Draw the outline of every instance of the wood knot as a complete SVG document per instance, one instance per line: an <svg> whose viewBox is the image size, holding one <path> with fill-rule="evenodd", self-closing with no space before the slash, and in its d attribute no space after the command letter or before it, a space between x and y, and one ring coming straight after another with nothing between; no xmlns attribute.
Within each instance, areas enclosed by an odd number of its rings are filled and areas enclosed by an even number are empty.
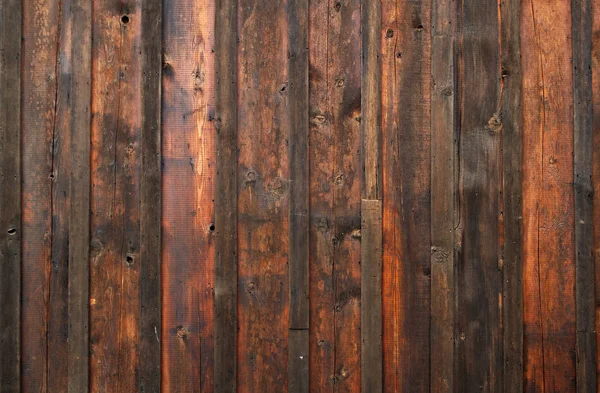
<svg viewBox="0 0 600 393"><path fill-rule="evenodd" d="M502 129L502 124L501 113L497 112L492 115L488 122L488 128L492 131L497 133L501 131Z"/></svg>
<svg viewBox="0 0 600 393"><path fill-rule="evenodd" d="M182 325L178 325L176 329L177 336L180 338L186 338L188 334L188 330L184 327Z"/></svg>

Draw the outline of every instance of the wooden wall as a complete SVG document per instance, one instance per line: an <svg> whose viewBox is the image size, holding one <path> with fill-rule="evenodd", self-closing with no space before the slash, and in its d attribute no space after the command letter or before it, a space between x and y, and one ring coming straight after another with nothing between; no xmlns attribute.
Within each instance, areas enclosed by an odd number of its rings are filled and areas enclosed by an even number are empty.
<svg viewBox="0 0 600 393"><path fill-rule="evenodd" d="M600 226L600 1L580 0L0 0L0 393L272 393L350 393L599 392L596 325L600 323Z"/></svg>

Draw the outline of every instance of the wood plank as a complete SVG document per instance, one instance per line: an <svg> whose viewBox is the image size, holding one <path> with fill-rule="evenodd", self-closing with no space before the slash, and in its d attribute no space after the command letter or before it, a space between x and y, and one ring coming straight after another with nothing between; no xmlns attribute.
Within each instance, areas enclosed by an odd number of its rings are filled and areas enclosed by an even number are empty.
<svg viewBox="0 0 600 393"><path fill-rule="evenodd" d="M237 20L238 8L237 0L216 0L215 42L215 81L216 151L215 220L216 231L215 248L215 392L232 393L236 392L237 358L237 274L238 270L237 199L238 170L237 163Z"/></svg>
<svg viewBox="0 0 600 393"><path fill-rule="evenodd" d="M238 294L238 347L237 370L238 392L288 391L288 339L290 311L289 306L289 270L288 266L289 244L290 180L288 142L291 134L289 115L288 33L286 8L277 2L254 0L243 0L238 2L239 27L238 66L238 122L237 147L239 151L238 174L238 237L239 257Z"/></svg>
<svg viewBox="0 0 600 393"><path fill-rule="evenodd" d="M382 29L381 34L382 86L383 220L383 325L385 334L383 338L384 378L385 392L429 392L430 358L430 279L431 269L430 182L431 177L430 70L431 16L430 1L397 0L382 1Z"/></svg>
<svg viewBox="0 0 600 393"><path fill-rule="evenodd" d="M24 2L22 29L23 38L22 53L24 67L22 83L22 160L21 164L22 182L22 304L22 334L25 339L21 342L22 358L22 392L43 392L47 390L49 361L47 339L51 304L49 304L52 248L52 213L53 145L56 128L57 92L59 87L57 47L60 33L60 8L57 2L44 1Z"/></svg>
<svg viewBox="0 0 600 393"><path fill-rule="evenodd" d="M576 289L577 363L577 392L590 393L596 391L595 285L594 279L593 198L592 172L593 168L593 141L592 62L591 54L592 48L592 2L588 0L573 0L572 6L573 55L574 131L574 172L575 244Z"/></svg>
<svg viewBox="0 0 600 393"><path fill-rule="evenodd" d="M237 274L238 270L237 231L237 106L237 0L216 0L215 43L215 86L216 146L215 221L216 230L215 247L215 391L221 393L236 393L237 357Z"/></svg>
<svg viewBox="0 0 600 393"><path fill-rule="evenodd" d="M69 314L68 305L69 228L70 200L70 187L71 169L70 165L71 115L70 101L71 97L72 53L71 39L72 25L71 0L62 0L59 14L57 78L56 107L55 112L56 116L53 143L53 173L54 181L52 187L52 264L49 280L49 314L47 331L48 335L47 342L48 364L47 375L48 379L47 392L66 392L68 388L68 364L66 360L69 356L68 329Z"/></svg>
<svg viewBox="0 0 600 393"><path fill-rule="evenodd" d="M94 72L92 80L91 173L91 205L90 228L91 232L90 269L90 392L116 392L137 390L136 372L138 368L140 268L140 221L139 198L140 180L141 80L141 58L138 53L141 42L141 2L132 1L94 1L92 64Z"/></svg>
<svg viewBox="0 0 600 393"><path fill-rule="evenodd" d="M361 236L361 378L361 393L378 393L383 391L382 338L382 297L381 286L382 280L381 276L382 266L382 202L378 200L371 200L363 199L361 209L362 213Z"/></svg>
<svg viewBox="0 0 600 393"><path fill-rule="evenodd" d="M455 69L455 48L453 23L454 17L454 3L449 0L436 0L432 3L431 24L431 189L431 347L431 369L430 388L432 393L448 393L454 391L455 327L455 301L456 297L455 274L455 233L457 214L455 193L457 189L457 144L455 108L456 100Z"/></svg>
<svg viewBox="0 0 600 393"><path fill-rule="evenodd" d="M455 389L461 392L502 392L502 349L503 343L501 334L502 300L502 279L499 244L500 234L501 146L501 105L498 12L498 1L487 0L483 1L466 1L457 6L458 31L460 35L459 66L457 73L460 128L459 141L459 169L460 173L459 192L459 245L457 259L457 327L460 338L457 349Z"/></svg>
<svg viewBox="0 0 600 393"><path fill-rule="evenodd" d="M309 331L306 329L301 329L299 330L290 330L289 335L289 360L288 364L289 386L288 392L309 392L309 368L308 364L309 360Z"/></svg>
<svg viewBox="0 0 600 393"><path fill-rule="evenodd" d="M161 318L161 142L161 81L162 59L162 12L163 8L161 0L152 0L142 2L141 9L141 60L142 88L141 93L141 133L140 150L141 160L140 193L140 290L139 353L144 355L139 357L138 385L140 392L159 393L161 385L161 347L160 338L162 333Z"/></svg>
<svg viewBox="0 0 600 393"><path fill-rule="evenodd" d="M378 199L381 195L382 180L381 153L381 62L380 58L381 8L381 2L364 0L361 3L362 60L362 69L361 104L362 112L361 119L363 139L362 147L363 161L363 174L362 197L368 199Z"/></svg>
<svg viewBox="0 0 600 393"><path fill-rule="evenodd" d="M21 77L22 4L20 0L7 0L0 3L0 51L2 55L0 65L0 193L2 200L0 207L0 350L2 357L0 364L0 392L5 393L16 393L21 391L20 386L20 328L21 258L21 169L20 165L21 119Z"/></svg>
<svg viewBox="0 0 600 393"><path fill-rule="evenodd" d="M524 242L523 246L524 314L524 389L528 392L574 392L576 388L576 345L575 288L573 178L573 104L571 26L571 2L551 3L528 1L521 4L521 40L523 91L523 157L528 157L523 162L523 224Z"/></svg>
<svg viewBox="0 0 600 393"><path fill-rule="evenodd" d="M600 82L600 43L600 9L596 3L592 3L592 47L591 56L592 88L593 120L592 118L593 135L592 140L593 146L592 159L593 211L594 260L595 270L595 326L600 326L600 288L600 182L600 152L598 148L600 145ZM595 340L596 342L596 375L600 374L600 362L597 361L600 357L600 334L596 334ZM596 391L600 391L600 378L596 377Z"/></svg>
<svg viewBox="0 0 600 393"><path fill-rule="evenodd" d="M80 0L72 0L72 53L71 104L70 155L70 187L68 287L68 393L85 393L89 391L89 278L90 168L91 83L92 59L92 3Z"/></svg>
<svg viewBox="0 0 600 393"><path fill-rule="evenodd" d="M215 142L214 137L214 41L215 3L211 0L197 2L178 0L164 3L163 18L162 127L163 168L162 199L163 224L162 229L162 367L162 389L163 393L203 391L212 393L214 384L214 303L213 299L214 257Z"/></svg>
<svg viewBox="0 0 600 393"><path fill-rule="evenodd" d="M522 124L521 99L522 95L521 80L520 17L520 2L512 0L505 0L500 3L502 102L502 139L503 153L502 157L503 233L504 238L503 253L503 323L504 391L514 393L523 392L523 292L522 251L523 239L522 216Z"/></svg>

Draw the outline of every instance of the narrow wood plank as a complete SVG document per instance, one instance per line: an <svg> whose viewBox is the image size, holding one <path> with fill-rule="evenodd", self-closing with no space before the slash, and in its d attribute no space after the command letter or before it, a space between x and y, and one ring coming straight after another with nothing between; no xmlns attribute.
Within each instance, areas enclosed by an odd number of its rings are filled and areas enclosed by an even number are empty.
<svg viewBox="0 0 600 393"><path fill-rule="evenodd" d="M161 318L161 148L161 81L162 59L162 0L151 0L142 2L141 9L141 57L142 90L141 95L141 136L140 147L141 153L140 198L140 297L139 353L143 354L139 359L138 383L139 391L147 393L159 393L161 385L161 347L160 338L162 333Z"/></svg>
<svg viewBox="0 0 600 393"><path fill-rule="evenodd" d="M0 193L2 200L0 207L0 349L1 356L0 367L0 392L5 393L17 393L21 391L20 384L21 355L20 346L20 328L21 258L21 169L20 165L21 121L21 68L22 4L20 0L7 0L0 4L0 76Z"/></svg>
<svg viewBox="0 0 600 393"><path fill-rule="evenodd" d="M457 6L457 19L460 44L458 77L459 127L459 169L460 173L459 192L459 249L457 257L457 327L460 338L457 348L455 390L462 392L501 392L503 380L502 335L502 279L499 244L500 229L501 155L501 105L498 12L498 2L494 0L479 1L467 0Z"/></svg>
<svg viewBox="0 0 600 393"><path fill-rule="evenodd" d="M237 152L237 47L238 7L237 0L216 0L215 25L215 79L216 152L215 215L216 236L215 244L215 393L235 393L237 386L236 382L237 370L237 333L238 329L237 302L238 253L237 248L238 237L237 212L238 163Z"/></svg>
<svg viewBox="0 0 600 393"><path fill-rule="evenodd" d="M381 286L382 280L381 276L382 264L382 202L378 200L372 200L362 199L361 250L361 389L361 393L379 393L383 391L382 338L382 297Z"/></svg>
<svg viewBox="0 0 600 393"><path fill-rule="evenodd" d="M593 131L592 135L593 149L592 175L593 195L593 221L595 280L595 327L600 326L600 225L600 151L597 146L600 146L600 82L600 44L600 40L596 38L600 36L600 9L596 3L592 3L592 41L591 62L592 82L593 118L592 122ZM597 361L600 357L600 334L596 334L596 376L600 373L600 362ZM596 377L596 386L596 391L600 391L600 378Z"/></svg>
<svg viewBox="0 0 600 393"><path fill-rule="evenodd" d="M565 2L552 4L531 0L521 3L521 39L523 94L522 108L523 118L523 157L527 158L523 163L523 266L524 326L524 389L528 392L574 392L576 388L576 328L573 181L573 103L571 25L571 3Z"/></svg>
<svg viewBox="0 0 600 393"><path fill-rule="evenodd" d="M431 25L431 205L431 353L431 369L430 388L432 393L449 393L454 391L455 327L455 301L456 297L455 276L455 233L457 214L455 193L457 189L457 148L455 108L456 100L455 69L454 12L454 3L449 0L436 0L432 2Z"/></svg>
<svg viewBox="0 0 600 393"><path fill-rule="evenodd" d="M288 144L289 148L290 193L289 214L289 256L290 316L289 329L308 329L309 323L308 279L309 267L308 263L309 185L308 158L308 6L308 0L291 0L287 5L288 49L289 54L288 67L288 105L289 115L288 119L290 132Z"/></svg>
<svg viewBox="0 0 600 393"><path fill-rule="evenodd" d="M60 7L58 2L36 1L23 3L23 37L22 54L24 66L22 84L22 170L22 303L22 335L25 339L21 342L22 358L22 392L43 392L47 391L49 358L47 340L51 305L49 304L52 248L52 217L53 139L57 124L57 93L59 86L57 48L60 32Z"/></svg>
<svg viewBox="0 0 600 393"><path fill-rule="evenodd" d="M518 393L523 391L523 293L522 251L523 239L522 214L522 124L521 99L522 95L521 80L520 16L520 1L504 0L500 2L502 102L502 139L503 153L502 158L503 232L504 236L503 255L503 322L504 392Z"/></svg>
<svg viewBox="0 0 600 393"><path fill-rule="evenodd" d="M289 335L289 360L288 364L289 386L288 392L309 392L309 368L308 364L309 360L309 331L306 329L301 329L299 330L290 330Z"/></svg>
<svg viewBox="0 0 600 393"><path fill-rule="evenodd" d="M69 314L68 305L69 241L70 187L71 169L70 165L71 116L70 98L71 100L72 50L71 41L72 25L71 0L62 0L59 12L57 80L54 138L52 142L53 148L53 171L50 176L54 178L52 189L52 264L49 280L49 308L47 348L48 357L47 376L48 380L47 387L47 392L66 392L68 388L68 360L69 354L68 331Z"/></svg>
<svg viewBox="0 0 600 393"><path fill-rule="evenodd" d="M73 0L71 9L72 13L72 67L71 90L70 175L69 246L68 281L68 343L69 347L68 362L68 393L85 393L89 391L89 265L90 193L90 151L92 44L92 3L84 0Z"/></svg>
<svg viewBox="0 0 600 393"><path fill-rule="evenodd" d="M91 235L90 264L90 392L117 392L137 390L136 371L139 365L138 346L139 341L140 277L140 177L141 85L141 58L139 54L141 43L141 3L136 0L121 1L93 1L93 34L92 65L94 72L92 80L91 172L91 205L90 228Z"/></svg>
<svg viewBox="0 0 600 393"><path fill-rule="evenodd" d="M381 52L382 66L382 160L383 183L383 328L384 388L385 392L430 392L430 274L431 264L430 195L431 166L430 81L431 10L429 1L387 0L382 2Z"/></svg>
<svg viewBox="0 0 600 393"><path fill-rule="evenodd" d="M214 44L215 2L211 0L197 1L177 0L163 3L162 125L163 172L162 195L162 339L162 393L212 391L214 384L214 302L213 298L214 272L214 213L215 185L214 58L213 50Z"/></svg>
<svg viewBox="0 0 600 393"><path fill-rule="evenodd" d="M362 0L361 5L362 62L362 69L361 104L362 112L361 119L363 139L362 145L363 163L363 174L362 197L368 199L378 199L381 195L382 180L381 155L381 62L380 58L381 9L381 2L377 1Z"/></svg>
<svg viewBox="0 0 600 393"><path fill-rule="evenodd" d="M572 0L573 57L574 129L574 170L575 246L576 289L577 365L577 391L581 393L595 392L596 386L595 289L594 275L593 236L593 187L592 183L593 159L593 123L592 60L591 56L592 46L592 2L588 0Z"/></svg>
<svg viewBox="0 0 600 393"><path fill-rule="evenodd" d="M238 111L237 147L239 151L238 172L238 245L239 249L238 290L238 321L237 392L244 393L271 391L288 392L288 337L290 316L288 255L289 251L290 174L288 142L291 135L289 115L288 34L286 7L277 2L257 0L240 0L238 4Z"/></svg>

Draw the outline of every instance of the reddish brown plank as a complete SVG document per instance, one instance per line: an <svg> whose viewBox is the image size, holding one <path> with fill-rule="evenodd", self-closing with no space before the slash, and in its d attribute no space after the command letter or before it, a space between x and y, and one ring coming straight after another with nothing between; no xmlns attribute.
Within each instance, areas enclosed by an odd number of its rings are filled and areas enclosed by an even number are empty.
<svg viewBox="0 0 600 393"><path fill-rule="evenodd" d="M575 294L573 178L573 103L571 31L571 2L551 3L529 0L522 3L521 28L523 91L523 156L528 158L523 162L523 223L524 239L523 254L524 322L524 384L526 392L575 392Z"/></svg>
<svg viewBox="0 0 600 393"><path fill-rule="evenodd" d="M239 154L238 177L238 240L239 253L238 300L238 326L237 391L241 393L265 391L287 392L289 300L288 265L289 239L289 182L288 151L289 129L287 61L288 57L288 33L286 9L276 2L253 0L241 0L238 4L239 29L238 62L238 144Z"/></svg>
<svg viewBox="0 0 600 393"><path fill-rule="evenodd" d="M90 392L116 392L136 390L136 378L135 371L138 367L139 302L140 228L139 200L141 103L141 65L139 53L141 42L141 9L137 1L94 1L93 42L92 119L91 182L90 318Z"/></svg>
<svg viewBox="0 0 600 393"><path fill-rule="evenodd" d="M430 45L431 37L430 6L428 1L383 1L382 6L382 133L383 171L383 256L384 380L385 392L429 392L429 382L430 257L430 178L431 174L430 111Z"/></svg>
<svg viewBox="0 0 600 393"><path fill-rule="evenodd" d="M592 90L592 105L593 117L592 122L593 138L592 167L593 203L593 224L595 279L595 327L600 326L600 152L598 149L600 146L600 44L600 8L594 1L592 4L592 50L591 54ZM600 359L600 335L596 333L596 359ZM600 374L600 362L596 361L596 375ZM596 379L596 391L600 391L600 378Z"/></svg>
<svg viewBox="0 0 600 393"><path fill-rule="evenodd" d="M214 247L213 237L214 161L214 56L212 52L214 37L214 1L208 0L203 2L173 1L164 3L162 119L163 179L162 289L163 293L162 344L162 391L166 393L177 392L213 392L214 337L213 308Z"/></svg>

